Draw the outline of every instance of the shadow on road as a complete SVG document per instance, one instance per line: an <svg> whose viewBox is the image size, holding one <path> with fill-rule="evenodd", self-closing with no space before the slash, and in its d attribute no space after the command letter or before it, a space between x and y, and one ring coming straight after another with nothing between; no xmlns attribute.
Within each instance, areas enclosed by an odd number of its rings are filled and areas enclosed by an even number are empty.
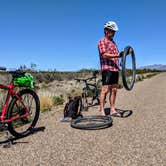
<svg viewBox="0 0 166 166"><path fill-rule="evenodd" d="M2 145L3 148L10 148L12 144L13 145L21 143L28 143L30 142L21 141L17 141L20 140L22 138L27 137L33 134L35 134L39 132L44 132L45 128L43 125L42 127L38 127L34 128L32 132L24 136L20 137L13 137L11 136L7 138L7 136L3 138L5 139L2 141L0 141L0 147ZM4 132L6 132L5 130Z"/></svg>
<svg viewBox="0 0 166 166"><path fill-rule="evenodd" d="M133 111L131 110L124 110L116 108L116 111L121 114L121 117L119 118L126 118L132 115L133 113ZM105 108L105 114L108 115L110 114L110 108Z"/></svg>
<svg viewBox="0 0 166 166"><path fill-rule="evenodd" d="M99 106L101 104L97 103L93 103L95 104L88 103L88 108L96 106Z"/></svg>

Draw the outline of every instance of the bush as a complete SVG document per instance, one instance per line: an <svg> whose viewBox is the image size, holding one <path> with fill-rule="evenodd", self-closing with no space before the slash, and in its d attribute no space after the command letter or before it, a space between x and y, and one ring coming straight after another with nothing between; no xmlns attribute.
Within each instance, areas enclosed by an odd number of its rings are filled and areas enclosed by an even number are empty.
<svg viewBox="0 0 166 166"><path fill-rule="evenodd" d="M143 80L141 76L139 74L137 77L137 81L142 81Z"/></svg>
<svg viewBox="0 0 166 166"><path fill-rule="evenodd" d="M146 78L143 74L142 77L143 80Z"/></svg>
<svg viewBox="0 0 166 166"><path fill-rule="evenodd" d="M67 97L70 97L81 96L82 92L82 89L78 88L74 88L76 89L73 89L69 92L67 93Z"/></svg>
<svg viewBox="0 0 166 166"><path fill-rule="evenodd" d="M41 111L47 111L45 110L50 111L51 111L53 105L52 100L50 97L46 96L41 96L40 99L40 103Z"/></svg>
<svg viewBox="0 0 166 166"><path fill-rule="evenodd" d="M49 87L49 84L48 84L44 82L43 81L42 86L41 88L45 88L44 89Z"/></svg>
<svg viewBox="0 0 166 166"><path fill-rule="evenodd" d="M149 74L145 77L150 78L154 76L158 74L156 73L152 73L154 74Z"/></svg>
<svg viewBox="0 0 166 166"><path fill-rule="evenodd" d="M53 103L53 105L57 106L58 105L63 105L64 101L62 94L60 97L56 96L55 95L52 99Z"/></svg>

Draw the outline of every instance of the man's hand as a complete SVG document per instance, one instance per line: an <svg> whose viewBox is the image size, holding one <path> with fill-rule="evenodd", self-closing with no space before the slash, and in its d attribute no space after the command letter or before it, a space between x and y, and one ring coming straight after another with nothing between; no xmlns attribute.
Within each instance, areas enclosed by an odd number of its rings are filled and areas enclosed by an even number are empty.
<svg viewBox="0 0 166 166"><path fill-rule="evenodd" d="M119 54L119 58L120 58L124 55L124 51L121 51Z"/></svg>
<svg viewBox="0 0 166 166"><path fill-rule="evenodd" d="M131 47L129 50L129 54L132 54L133 50Z"/></svg>

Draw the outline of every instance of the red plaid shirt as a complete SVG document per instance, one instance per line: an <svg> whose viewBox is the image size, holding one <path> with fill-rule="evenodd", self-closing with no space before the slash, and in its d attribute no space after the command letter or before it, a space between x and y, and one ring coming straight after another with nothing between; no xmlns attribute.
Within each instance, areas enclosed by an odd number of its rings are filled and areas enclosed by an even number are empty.
<svg viewBox="0 0 166 166"><path fill-rule="evenodd" d="M114 58L108 59L102 57L102 54L106 53L113 54L119 54L119 52L115 42L112 39L112 41L105 37L101 39L98 44L98 48L100 57L101 70L104 71L102 70L118 71L119 71L119 60L118 58Z"/></svg>

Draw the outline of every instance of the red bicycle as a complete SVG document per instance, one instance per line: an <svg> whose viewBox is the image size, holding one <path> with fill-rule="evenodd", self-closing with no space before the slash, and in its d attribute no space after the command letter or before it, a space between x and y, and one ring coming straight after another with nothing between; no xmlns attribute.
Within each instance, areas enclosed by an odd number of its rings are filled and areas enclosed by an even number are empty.
<svg viewBox="0 0 166 166"><path fill-rule="evenodd" d="M26 72L21 70L17 70L15 71L8 71L12 76L12 81L7 86L2 84L0 84L0 89L3 89L7 91L7 95L6 98L5 103L2 108L2 112L0 112L0 126L6 126L7 129L13 136L18 137L24 136L30 133L31 133L37 122L39 117L40 109L40 103L39 98L35 91L28 87L24 88L18 92L16 90L17 85L15 85L14 80L17 77L24 77ZM6 72L6 68L0 67L0 70L5 70Z"/></svg>

